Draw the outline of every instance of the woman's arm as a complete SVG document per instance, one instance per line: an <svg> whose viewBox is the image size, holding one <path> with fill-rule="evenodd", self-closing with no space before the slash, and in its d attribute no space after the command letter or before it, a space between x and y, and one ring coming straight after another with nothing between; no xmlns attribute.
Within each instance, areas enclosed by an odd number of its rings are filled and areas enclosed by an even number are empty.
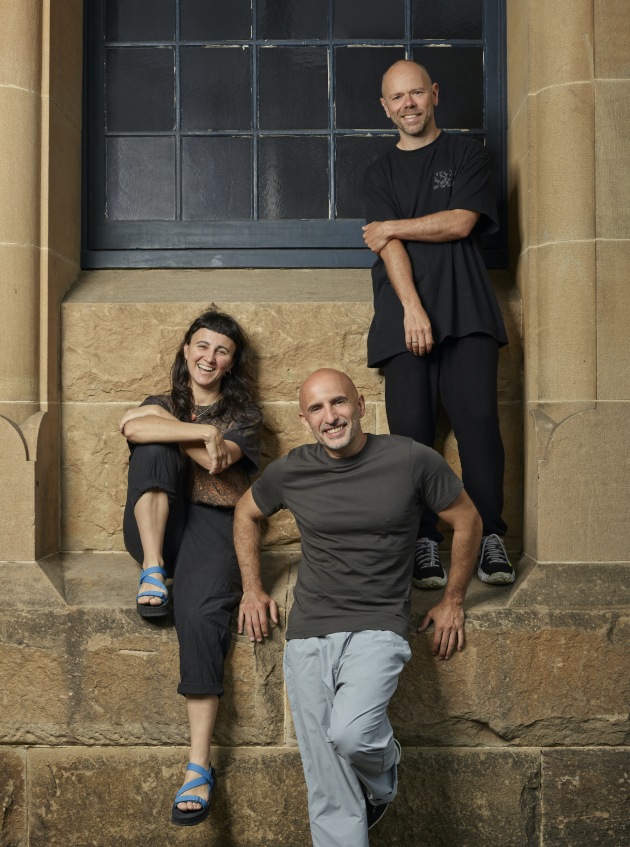
<svg viewBox="0 0 630 847"><path fill-rule="evenodd" d="M242 457L242 449L235 443L224 439L217 427L210 424L189 423L180 421L161 407L153 406L146 406L126 413L121 422L121 433L132 443L178 443L185 454L212 474L219 474ZM152 410L146 414L130 414L144 409ZM154 412L153 409L160 409L160 413Z"/></svg>

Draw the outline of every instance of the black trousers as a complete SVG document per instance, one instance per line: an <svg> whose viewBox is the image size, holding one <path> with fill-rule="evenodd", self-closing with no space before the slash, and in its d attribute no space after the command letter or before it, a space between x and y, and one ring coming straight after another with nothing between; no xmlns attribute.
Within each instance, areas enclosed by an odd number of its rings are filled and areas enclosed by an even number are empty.
<svg viewBox="0 0 630 847"><path fill-rule="evenodd" d="M498 422L497 393L498 345L493 337L483 334L474 334L460 338L449 338L434 347L430 354L421 357L405 352L391 358L384 364L386 412L391 433L410 437L423 444L434 447L438 402L440 398L450 419L458 444L464 486L481 515L484 535L494 533L504 537L507 528L502 518L503 500L504 453ZM428 509L424 509L418 537L426 537L439 541L442 537L436 528L437 516Z"/></svg>
<svg viewBox="0 0 630 847"><path fill-rule="evenodd" d="M163 550L166 572L173 577L172 589L175 626L179 643L180 665L180 683L177 691L182 694L223 694L223 674L224 662L231 640L230 628L232 613L238 604L242 593L239 569L233 545L233 510L190 503L184 499L184 462L178 446L173 444L142 444L132 446L128 477L128 492L123 525L125 547L137 562L143 563L143 550L133 510L139 498L148 490L160 490L168 493L169 507Z"/></svg>

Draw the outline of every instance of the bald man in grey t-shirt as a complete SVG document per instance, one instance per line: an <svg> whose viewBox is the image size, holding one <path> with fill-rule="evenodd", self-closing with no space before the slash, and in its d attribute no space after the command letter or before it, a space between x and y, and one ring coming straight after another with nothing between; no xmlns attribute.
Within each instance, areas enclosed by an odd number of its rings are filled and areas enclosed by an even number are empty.
<svg viewBox="0 0 630 847"><path fill-rule="evenodd" d="M300 389L300 419L318 443L299 447L270 465L240 501L235 511L234 532L244 592L239 612L239 630L260 643L269 633L267 614L278 623L277 605L261 588L259 551L260 521L286 507L294 514L302 537L302 555L288 627L284 663L285 679L307 783L311 831L314 847L368 847L367 830L378 821L397 793L397 765L401 754L386 713L400 673L411 655L407 640L413 552L421 510L425 503L454 528L450 577L442 601L427 613L419 629L435 626L433 653L445 660L464 646L463 598L473 570L481 533L481 521L462 484L436 452L405 437L364 434L361 424L366 404L348 377L336 370L322 369L309 376Z"/></svg>

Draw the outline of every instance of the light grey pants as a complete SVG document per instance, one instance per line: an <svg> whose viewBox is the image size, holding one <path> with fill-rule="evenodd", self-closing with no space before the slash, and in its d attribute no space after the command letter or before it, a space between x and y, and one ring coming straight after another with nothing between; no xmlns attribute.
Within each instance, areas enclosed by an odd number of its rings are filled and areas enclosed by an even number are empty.
<svg viewBox="0 0 630 847"><path fill-rule="evenodd" d="M284 657L285 680L307 785L310 823L314 847L369 847L364 798L359 780L366 787L369 799L376 805L393 800L396 795L398 754L386 709L396 689L400 672L412 656L407 640L392 632L371 630L356 632L341 632L321 637L287 641Z"/></svg>

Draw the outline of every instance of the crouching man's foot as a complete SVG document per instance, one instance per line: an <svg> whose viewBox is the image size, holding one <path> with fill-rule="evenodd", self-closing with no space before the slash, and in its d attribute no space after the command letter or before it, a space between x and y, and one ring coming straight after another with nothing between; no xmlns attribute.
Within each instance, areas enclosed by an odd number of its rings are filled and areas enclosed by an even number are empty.
<svg viewBox="0 0 630 847"><path fill-rule="evenodd" d="M491 534L482 537L482 542L479 557L477 576L481 581L491 584L510 584L514 582L515 576L515 571L509 560L502 538L495 534Z"/></svg>
<svg viewBox="0 0 630 847"><path fill-rule="evenodd" d="M372 829L382 818L389 807L390 803L384 803L376 805L371 802L368 798L367 790L364 785L360 782L364 797L366 808L367 826L368 830ZM398 751L397 764L400 760L401 756L401 746L397 739L393 739Z"/></svg>

